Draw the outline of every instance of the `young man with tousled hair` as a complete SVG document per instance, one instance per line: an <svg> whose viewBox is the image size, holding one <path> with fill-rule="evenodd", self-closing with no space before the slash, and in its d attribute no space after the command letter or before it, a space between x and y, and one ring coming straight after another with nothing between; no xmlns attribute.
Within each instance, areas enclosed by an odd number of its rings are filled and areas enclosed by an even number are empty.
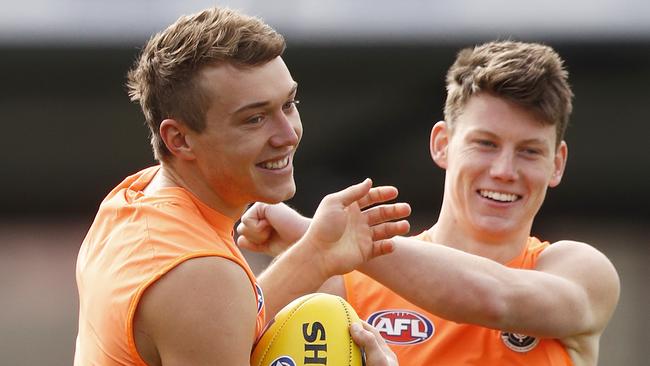
<svg viewBox="0 0 650 366"><path fill-rule="evenodd" d="M79 251L76 273L80 301L79 324L74 365L249 365L251 351L266 322L287 303L301 295L317 290L328 277L348 272L363 262L392 250L392 236L409 231L407 221L391 222L409 214L408 204L399 203L375 205L397 197L395 187L373 187L370 179L324 197L305 236L256 279L232 238L233 226L252 201L278 203L295 194L292 159L303 133L296 99L297 87L281 56L285 47L284 38L258 19L225 8L213 8L181 18L148 41L128 76L129 96L140 104L151 133L151 142L158 164L126 178L106 196ZM398 363L374 328L357 324L350 330L354 339L367 350L369 366L392 366Z"/></svg>
<svg viewBox="0 0 650 366"><path fill-rule="evenodd" d="M430 141L431 156L436 164L446 171L442 206L437 222L415 237L394 239L395 249L391 254L371 260L352 273L331 278L322 289L345 297L363 318L377 326L403 365L561 365L592 366L597 364L599 340L618 302L620 285L616 270L606 256L586 243L564 240L551 244L530 236L533 221L543 202L548 188L560 184L569 152L564 135L572 108L572 94L563 62L553 49L541 44L506 41L498 41L462 50L448 72L445 120L433 125ZM239 227L240 245L253 249L282 248L299 239L310 221L283 205L256 204L245 214Z"/></svg>

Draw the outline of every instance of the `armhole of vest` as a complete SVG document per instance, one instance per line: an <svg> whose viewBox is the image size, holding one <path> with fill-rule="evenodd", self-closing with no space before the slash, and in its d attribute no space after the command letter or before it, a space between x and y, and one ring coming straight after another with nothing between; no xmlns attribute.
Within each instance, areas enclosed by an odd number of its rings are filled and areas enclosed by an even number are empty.
<svg viewBox="0 0 650 366"><path fill-rule="evenodd" d="M244 262L238 258L228 256L228 253L214 252L198 252L179 257L166 266L144 283L140 285L135 295L131 300L128 308L126 329L129 351L138 366L149 366L141 357L135 344L135 339L134 335L133 322L136 310L141 298L146 289L175 267L184 262L191 259L210 256L223 258L236 263L243 269L249 278L256 300L259 300L257 290L255 286L257 282L255 277ZM256 332L259 333L261 324L256 320Z"/></svg>
<svg viewBox="0 0 650 366"><path fill-rule="evenodd" d="M551 243L547 241L543 241L535 237L532 239L536 240L535 245L532 249L531 252L532 250L531 256L532 264L531 268L534 268L540 255L541 255L543 251L547 249L551 244Z"/></svg>
<svg viewBox="0 0 650 366"><path fill-rule="evenodd" d="M552 342L556 343L559 347L561 355L562 355L563 361L562 365L573 366L575 365L573 359L572 359L567 346L562 343L559 339L542 339L542 341L551 342Z"/></svg>
<svg viewBox="0 0 650 366"><path fill-rule="evenodd" d="M568 366L574 366L574 364L573 359L572 359L566 346L560 342L563 353Z"/></svg>

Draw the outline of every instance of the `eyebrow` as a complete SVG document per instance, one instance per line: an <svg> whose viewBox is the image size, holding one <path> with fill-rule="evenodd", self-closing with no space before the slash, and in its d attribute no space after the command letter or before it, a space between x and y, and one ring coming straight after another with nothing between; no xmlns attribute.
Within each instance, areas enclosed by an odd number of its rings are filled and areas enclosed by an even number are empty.
<svg viewBox="0 0 650 366"><path fill-rule="evenodd" d="M471 136L474 134L481 134L486 135L492 138L498 138L498 135L489 131L483 130L472 130L474 131L470 131L469 136ZM532 139L528 139L520 142L519 144L536 144L545 145L545 141L541 139L533 138Z"/></svg>
<svg viewBox="0 0 650 366"><path fill-rule="evenodd" d="M240 107L231 114L236 114L241 112L245 110L258 108L263 107L264 107L270 104L270 101L262 101L258 102L254 102ZM294 81L294 84L287 96L291 96L292 95L296 92L298 85L298 83Z"/></svg>

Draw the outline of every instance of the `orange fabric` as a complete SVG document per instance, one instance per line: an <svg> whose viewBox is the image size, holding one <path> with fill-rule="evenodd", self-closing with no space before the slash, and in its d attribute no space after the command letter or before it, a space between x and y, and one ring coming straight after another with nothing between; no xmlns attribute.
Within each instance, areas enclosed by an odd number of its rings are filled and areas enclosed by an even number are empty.
<svg viewBox="0 0 650 366"><path fill-rule="evenodd" d="M182 188L165 188L153 195L143 195L143 190L159 170L159 166L149 168L127 178L108 194L102 203L95 219L80 249L77 261L76 276L80 300L79 325L74 362L75 366L98 365L146 365L135 348L133 332L133 318L139 301L144 291L153 283L181 263L192 258L208 256L218 256L235 262L244 269L251 281L251 289L258 300L257 337L261 333L264 323L263 297L252 272L232 238L233 220L212 209Z"/></svg>
<svg viewBox="0 0 650 366"><path fill-rule="evenodd" d="M478 365L482 366L499 365L557 366L572 365L572 361L561 343L554 339L537 339L521 335L504 333L500 331L469 324L460 324L440 318L410 303L379 283L357 271L344 276L347 299L361 318L376 326L398 357L401 365L434 365L445 366ZM507 265L513 268L530 269L534 267L540 252L550 244L530 237L524 251ZM417 239L428 240L423 233ZM530 316L543 316L538 313Z"/></svg>

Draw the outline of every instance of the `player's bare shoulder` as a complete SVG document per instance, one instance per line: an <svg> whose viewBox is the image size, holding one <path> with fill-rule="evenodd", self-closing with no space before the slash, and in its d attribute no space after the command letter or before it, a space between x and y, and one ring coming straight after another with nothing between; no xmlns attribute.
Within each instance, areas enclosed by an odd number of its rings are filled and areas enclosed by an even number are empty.
<svg viewBox="0 0 650 366"><path fill-rule="evenodd" d="M595 279L602 283L601 287L605 287L609 290L618 289L621 285L615 267L606 255L594 247L586 243L577 241L567 240L562 240L552 244L542 251L537 262L536 269L547 272L560 274L563 273L585 274L585 280L591 279Z"/></svg>
<svg viewBox="0 0 650 366"><path fill-rule="evenodd" d="M558 275L579 284L595 307L594 309L596 318L601 318L602 328L609 319L618 301L620 289L620 280L614 265L607 256L593 246L583 242L563 240L552 244L541 253L537 262L536 269L541 271Z"/></svg>
<svg viewBox="0 0 650 366"><path fill-rule="evenodd" d="M173 268L152 284L144 293L138 305L134 323L134 332L136 347L145 360L150 364L165 364L166 359L184 360L183 364L204 364L227 360L226 364L243 364L248 361L242 357L247 356L255 336L256 300L251 288L250 282L244 269L234 261L214 256L206 256L186 260ZM228 334L228 337L215 337L214 334Z"/></svg>
<svg viewBox="0 0 650 366"><path fill-rule="evenodd" d="M597 359L599 339L612 316L619 299L620 287L620 280L614 265L604 254L594 247L586 243L568 240L562 240L552 244L541 253L536 266L537 270L556 275L574 284L577 291L582 291L587 305L584 309L587 321L586 328L584 332L561 340L567 347L576 365L593 365Z"/></svg>

